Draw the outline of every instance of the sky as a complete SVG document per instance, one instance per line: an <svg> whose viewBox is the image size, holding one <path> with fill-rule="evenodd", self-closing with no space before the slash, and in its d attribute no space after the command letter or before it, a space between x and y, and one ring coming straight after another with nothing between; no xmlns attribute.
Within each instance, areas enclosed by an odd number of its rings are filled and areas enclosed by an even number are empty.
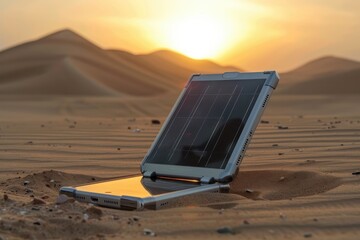
<svg viewBox="0 0 360 240"><path fill-rule="evenodd" d="M221 64L236 66L249 71L257 71L273 69L280 71L287 71L316 58L330 55L360 60L360 0L354 0L250 0L102 0L0 0L0 51L23 42L35 39L64 28L70 28L101 47L120 49L137 54L147 53L161 49L170 49L194 58L204 58L213 60Z"/></svg>

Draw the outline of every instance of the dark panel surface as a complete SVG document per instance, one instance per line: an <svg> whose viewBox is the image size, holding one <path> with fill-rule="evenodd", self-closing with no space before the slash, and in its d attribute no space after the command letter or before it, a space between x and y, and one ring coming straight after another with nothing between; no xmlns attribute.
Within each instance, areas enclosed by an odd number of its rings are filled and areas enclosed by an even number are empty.
<svg viewBox="0 0 360 240"><path fill-rule="evenodd" d="M218 81L195 81L191 82L181 100L159 140L146 159L146 163L166 164L199 167L218 168L225 168L227 163L238 140L265 81L260 79L258 80L240 80Z"/></svg>

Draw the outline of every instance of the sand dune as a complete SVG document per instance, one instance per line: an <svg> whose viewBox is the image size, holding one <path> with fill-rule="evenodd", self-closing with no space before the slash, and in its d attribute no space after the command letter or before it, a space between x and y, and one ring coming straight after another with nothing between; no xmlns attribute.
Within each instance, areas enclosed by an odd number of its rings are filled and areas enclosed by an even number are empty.
<svg viewBox="0 0 360 240"><path fill-rule="evenodd" d="M324 57L312 61L299 67L289 72L281 74L282 80L279 86L279 93L294 94L360 94L360 62L336 57Z"/></svg>
<svg viewBox="0 0 360 240"><path fill-rule="evenodd" d="M341 71L324 74L293 85L288 87L282 92L289 94L344 94L342 95L350 94L360 94L360 68L359 66L356 70Z"/></svg>
<svg viewBox="0 0 360 240"><path fill-rule="evenodd" d="M130 62L134 64L144 71L145 70L157 76L157 81L161 83L162 86L167 86L168 91L181 89L189 78L192 73L216 73L230 71L239 71L239 69L231 66L221 66L210 61L206 60L198 60L192 59L178 53L167 50L161 50L145 55L134 55L127 52L116 50L109 50L109 52L113 54L125 62Z"/></svg>
<svg viewBox="0 0 360 240"><path fill-rule="evenodd" d="M195 72L221 72L237 69L230 67L223 67L212 62L203 60L194 60L170 51L162 51L140 56L122 51L109 51L100 48L71 30L62 30L39 39L0 52L0 94L16 94L39 95L44 94L48 95L97 96L129 95L142 96L156 95L167 92L178 92L185 83L190 75Z"/></svg>
<svg viewBox="0 0 360 240"><path fill-rule="evenodd" d="M232 71L242 71L235 67L229 66L222 66L207 60L195 60L169 50L160 50L152 53L137 55L121 50L104 50L89 41L71 30L65 29L36 40L22 44L0 52L0 93L4 95L30 95L107 96L159 96L165 94L176 96L192 73L210 73ZM289 72L281 74L282 79L277 92L284 94L359 94L360 62L329 56L313 60Z"/></svg>

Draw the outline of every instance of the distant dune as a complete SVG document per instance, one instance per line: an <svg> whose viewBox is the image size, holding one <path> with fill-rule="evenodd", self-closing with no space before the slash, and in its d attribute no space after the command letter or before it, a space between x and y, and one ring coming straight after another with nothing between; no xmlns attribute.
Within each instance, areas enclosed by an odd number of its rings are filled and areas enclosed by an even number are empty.
<svg viewBox="0 0 360 240"><path fill-rule="evenodd" d="M0 52L0 95L49 95L72 96L158 96L166 93L176 97L192 73L212 73L242 70L231 66L222 66L208 60L195 60L178 53L168 50L160 50L152 53L137 55L121 50L104 50L73 31L65 29L36 40L22 44ZM360 94L360 62L329 56L311 61L289 72L282 73L278 93L287 94Z"/></svg>
<svg viewBox="0 0 360 240"><path fill-rule="evenodd" d="M293 94L360 94L360 62L336 57L324 57L312 61L301 66L292 71L282 74L281 75L281 82L278 93Z"/></svg>
<svg viewBox="0 0 360 240"><path fill-rule="evenodd" d="M145 55L136 55L123 51L102 49L74 32L66 29L49 35L34 41L28 42L0 52L0 93L4 94L45 95L43 94L58 95L116 96L118 95L149 96L171 91L178 92L187 80L190 74L197 72L213 72L234 71L239 70L233 67L224 67L207 60L194 60L177 53L164 50Z"/></svg>

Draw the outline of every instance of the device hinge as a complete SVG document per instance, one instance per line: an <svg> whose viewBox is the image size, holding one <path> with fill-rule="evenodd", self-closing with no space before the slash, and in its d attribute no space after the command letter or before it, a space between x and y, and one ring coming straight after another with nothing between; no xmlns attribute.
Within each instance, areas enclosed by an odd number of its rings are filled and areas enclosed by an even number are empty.
<svg viewBox="0 0 360 240"><path fill-rule="evenodd" d="M153 178L156 178L156 172L146 171L143 173L143 177L155 179Z"/></svg>
<svg viewBox="0 0 360 240"><path fill-rule="evenodd" d="M266 71L262 73L266 74L270 74L270 75L265 83L265 85L270 87L274 89L276 89L278 82L280 78L278 74L276 73L278 72L272 71Z"/></svg>
<svg viewBox="0 0 360 240"><path fill-rule="evenodd" d="M201 177L200 182L206 184L211 184L216 182L214 177Z"/></svg>

